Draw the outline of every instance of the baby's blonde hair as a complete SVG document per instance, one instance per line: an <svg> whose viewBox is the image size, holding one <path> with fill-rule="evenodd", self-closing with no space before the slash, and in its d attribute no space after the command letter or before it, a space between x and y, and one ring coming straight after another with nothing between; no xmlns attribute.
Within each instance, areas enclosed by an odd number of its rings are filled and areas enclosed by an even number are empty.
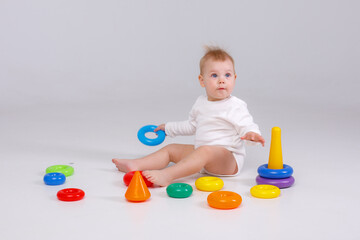
<svg viewBox="0 0 360 240"><path fill-rule="evenodd" d="M223 49L219 47L211 46L205 46L205 51L206 51L203 57L201 58L200 63L200 74L203 74L203 69L206 61L210 59L217 61L221 61L230 60L233 64L234 66L234 61L230 54L229 54Z"/></svg>

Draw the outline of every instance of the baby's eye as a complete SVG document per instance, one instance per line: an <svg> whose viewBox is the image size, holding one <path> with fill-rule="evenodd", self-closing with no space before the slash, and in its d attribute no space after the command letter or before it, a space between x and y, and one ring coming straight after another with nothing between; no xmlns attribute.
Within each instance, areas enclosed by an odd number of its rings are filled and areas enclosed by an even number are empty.
<svg viewBox="0 0 360 240"><path fill-rule="evenodd" d="M211 77L216 78L217 76L217 74L211 74Z"/></svg>
<svg viewBox="0 0 360 240"><path fill-rule="evenodd" d="M228 73L224 75L227 77L227 78L231 76L231 75L232 74Z"/></svg>

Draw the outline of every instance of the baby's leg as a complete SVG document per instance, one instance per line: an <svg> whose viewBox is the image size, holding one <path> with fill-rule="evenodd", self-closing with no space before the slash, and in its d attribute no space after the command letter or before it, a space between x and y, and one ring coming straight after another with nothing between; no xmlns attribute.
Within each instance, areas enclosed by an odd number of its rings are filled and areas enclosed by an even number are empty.
<svg viewBox="0 0 360 240"><path fill-rule="evenodd" d="M217 174L229 175L233 174L237 172L237 164L235 159L232 153L228 150L222 147L218 146L203 146L198 148L194 151L181 160L176 164L167 168L161 170L145 171L143 173L146 178L152 182L158 185L162 186L166 186L170 184L173 180L184 177L194 174L198 172L203 168L210 172Z"/></svg>
<svg viewBox="0 0 360 240"><path fill-rule="evenodd" d="M193 145L175 144L170 144L159 150L149 155L142 158L136 159L112 159L113 162L119 170L119 171L126 172L138 170L140 171L145 170L163 169L168 166L169 162L177 162L188 155L195 150Z"/></svg>

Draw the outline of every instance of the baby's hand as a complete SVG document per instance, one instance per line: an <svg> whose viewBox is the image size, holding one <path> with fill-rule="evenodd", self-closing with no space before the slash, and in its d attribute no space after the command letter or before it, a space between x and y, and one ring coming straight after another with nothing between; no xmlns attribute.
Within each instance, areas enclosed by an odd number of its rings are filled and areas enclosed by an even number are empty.
<svg viewBox="0 0 360 240"><path fill-rule="evenodd" d="M161 124L156 128L153 130L156 132L160 130L166 131L165 130L165 124Z"/></svg>
<svg viewBox="0 0 360 240"><path fill-rule="evenodd" d="M264 147L265 142L264 138L260 135L254 132L250 132L246 133L243 137L240 138L243 140L247 140L255 142L260 142Z"/></svg>

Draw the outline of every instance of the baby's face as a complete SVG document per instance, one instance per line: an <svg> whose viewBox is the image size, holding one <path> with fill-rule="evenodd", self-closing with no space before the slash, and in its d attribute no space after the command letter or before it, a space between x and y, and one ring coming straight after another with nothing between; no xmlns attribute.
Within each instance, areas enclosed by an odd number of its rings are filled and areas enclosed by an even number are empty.
<svg viewBox="0 0 360 240"><path fill-rule="evenodd" d="M234 71L234 67L232 61L228 59L224 61L215 61L210 59L205 62L203 70L203 74L199 76L200 85L205 88L207 96L209 101L217 101L222 100L230 96L234 88L235 84L236 75Z"/></svg>

